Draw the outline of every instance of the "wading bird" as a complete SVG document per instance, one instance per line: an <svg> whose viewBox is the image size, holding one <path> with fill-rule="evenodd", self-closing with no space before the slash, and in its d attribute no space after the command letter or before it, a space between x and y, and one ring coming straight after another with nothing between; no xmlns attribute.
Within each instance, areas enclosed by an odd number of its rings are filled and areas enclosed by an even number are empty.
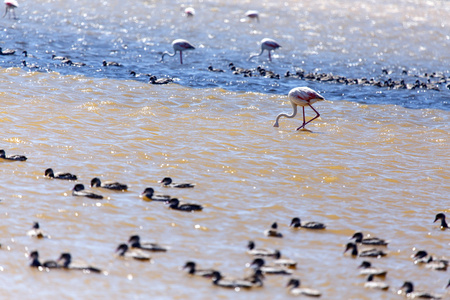
<svg viewBox="0 0 450 300"><path fill-rule="evenodd" d="M257 54L250 56L248 60L250 60L254 57L259 56L261 56L266 49L268 52L269 61L271 61L271 51L274 50L275 50L281 47L277 42L272 39L266 38L264 38L261 42L261 52L258 54Z"/></svg>
<svg viewBox="0 0 450 300"><path fill-rule="evenodd" d="M4 17L11 11L10 15L9 16L11 19L11 13L13 16L15 20L16 18L15 12L15 8L17 8L19 6L17 1L15 0L6 0L4 1L5 5L5 12L3 16Z"/></svg>
<svg viewBox="0 0 450 300"><path fill-rule="evenodd" d="M315 91L307 87L298 87L293 89L289 92L288 97L291 103L293 110L291 115L285 114L287 113L282 113L278 115L274 124L273 127L279 127L278 121L281 117L292 118L296 116L297 112L297 106L301 106L303 109L303 124L295 130L303 129L309 123L320 116L317 110L313 108L311 104L316 103L314 102L325 100L324 97ZM315 117L306 122L305 117L305 106L309 106L316 114Z"/></svg>
<svg viewBox="0 0 450 300"><path fill-rule="evenodd" d="M183 63L182 58L182 52L185 51L189 50L193 50L196 48L186 40L182 39L177 39L172 42L172 46L174 50L174 53L172 54L166 51L162 54L161 63L164 59L164 56L167 55L173 57L178 52L180 52L180 64L182 64Z"/></svg>

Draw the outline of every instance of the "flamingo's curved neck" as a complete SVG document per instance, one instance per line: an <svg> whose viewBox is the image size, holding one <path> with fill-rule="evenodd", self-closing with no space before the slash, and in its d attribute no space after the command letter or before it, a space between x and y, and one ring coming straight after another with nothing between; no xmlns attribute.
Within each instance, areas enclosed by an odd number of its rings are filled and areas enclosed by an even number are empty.
<svg viewBox="0 0 450 300"><path fill-rule="evenodd" d="M176 51L172 54L167 51L165 51L162 55L161 61L165 60L164 59L164 56L167 55L171 57L175 56L176 52Z"/></svg>
<svg viewBox="0 0 450 300"><path fill-rule="evenodd" d="M261 56L263 54L264 50L265 49L261 49L261 52L258 54L251 55L248 60L248 61L252 59L254 57Z"/></svg>
<svg viewBox="0 0 450 300"><path fill-rule="evenodd" d="M293 102L291 100L291 106L292 104L293 111L291 115L285 114L287 113L282 113L278 115L274 124L273 127L279 127L279 126L278 122L281 117L292 118L294 118L296 116L297 112L297 105Z"/></svg>

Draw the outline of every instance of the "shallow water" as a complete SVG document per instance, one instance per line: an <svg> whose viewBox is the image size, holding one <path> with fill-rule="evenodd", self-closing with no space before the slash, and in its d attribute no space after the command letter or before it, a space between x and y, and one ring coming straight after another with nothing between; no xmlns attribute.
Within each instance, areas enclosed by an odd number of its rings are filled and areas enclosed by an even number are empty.
<svg viewBox="0 0 450 300"><path fill-rule="evenodd" d="M0 119L3 131L0 145L9 154L26 154L27 162L1 162L1 244L0 277L8 289L3 291L4 298L115 298L142 299L151 296L161 299L286 299L286 277L267 276L264 288L236 292L215 287L207 280L191 278L178 269L188 260L195 260L201 268L214 267L229 275L242 276L249 271L244 266L253 259L245 253L247 241L253 239L259 247L274 247L300 264L294 275L302 280L302 285L322 290L322 299L399 299L395 292L406 279L416 283L417 288L443 294L449 273L428 270L413 264L410 257L419 248L438 256L449 255L448 231L441 231L432 222L437 212L449 213L448 128L448 89L409 91L283 79L251 78L206 72L207 65L225 68L229 61L249 67L264 64L280 72L296 66L294 57L308 56L300 66L306 70L321 68L337 74L380 74L383 66L399 72L403 66L419 74L441 70L448 58L446 34L448 2L350 2L286 3L246 4L263 12L260 24L238 22L246 8L235 2L211 2L195 5L197 13L189 26L180 27L185 21L178 2L138 2L128 7L125 17L118 2L110 1L89 9L84 1L22 3L18 21L3 19L2 46L14 48L22 38L35 38L22 47L40 58L35 61L50 68L52 72L30 72L19 68L20 56L1 57L0 82ZM367 291L356 269L362 259L353 259L343 254L345 244L356 230L390 240L387 257L371 261L375 265L389 270L386 280L392 287L389 292ZM321 92L328 99L315 105L322 117L307 126L311 131L295 131L301 119L281 119L279 129L271 127L277 114L291 109L285 95L291 87L307 85ZM98 175L103 181L116 180L130 185L128 193L94 190L107 198L97 201L70 196L74 182L44 179L43 174L46 168L78 174L79 182L88 186L90 179ZM102 275L60 271L40 272L28 267L27 252L38 249L42 260L57 258L61 252L70 251L75 260L81 259L108 272ZM114 258L115 247L133 234L172 247L167 253L154 253L152 264ZM186 213L168 210L162 202L144 202L138 197L147 185L185 201L204 204L204 212ZM159 64L158 55L183 32L202 46L186 55L183 67L175 59ZM252 63L244 61L258 41L268 33L284 44L270 65L263 57ZM180 85L156 86L128 77L129 69L179 77ZM294 231L287 227L294 216L328 224L324 232ZM189 190L163 189L156 182L166 176L198 184ZM86 69L54 65L50 58L52 52L89 63ZM35 220L52 238L37 241L25 235ZM276 220L284 239L267 238L262 234ZM118 70L100 68L98 63L106 57L127 65ZM238 31L245 35L245 45L223 46ZM307 37L299 45L293 38L299 31ZM375 40L382 44L379 58L372 47ZM419 48L425 38L437 47ZM63 28L79 28L76 35L66 34ZM322 36L336 37L319 47ZM266 20L274 18L281 27L272 27ZM357 43L364 36L373 44ZM369 56L357 64L355 59L365 54ZM353 30L338 30L339 23ZM389 25L395 30L376 31ZM151 54L137 59L144 50ZM210 22L205 31L200 22ZM215 60L202 61L210 55ZM301 23L294 14L301 14Z"/></svg>

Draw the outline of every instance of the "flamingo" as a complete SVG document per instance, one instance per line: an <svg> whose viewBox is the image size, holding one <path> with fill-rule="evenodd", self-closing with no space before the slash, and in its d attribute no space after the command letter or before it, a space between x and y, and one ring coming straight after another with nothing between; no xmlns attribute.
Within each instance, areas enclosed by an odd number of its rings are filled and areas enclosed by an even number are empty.
<svg viewBox="0 0 450 300"><path fill-rule="evenodd" d="M250 60L254 57L259 56L263 54L264 50L267 50L268 52L269 61L271 61L271 55L270 51L275 50L281 47L277 42L272 39L266 38L264 38L261 42L261 52L258 54L250 56L248 60Z"/></svg>
<svg viewBox="0 0 450 300"><path fill-rule="evenodd" d="M259 24L259 12L256 10L249 10L244 14L250 19L256 19Z"/></svg>
<svg viewBox="0 0 450 300"><path fill-rule="evenodd" d="M15 11L15 7L16 8L19 6L17 1L15 0L5 0L4 2L6 7L5 12L3 16L4 17L9 13L7 12L12 11L13 16L14 14L14 19L16 19ZM11 13L10 16L11 18Z"/></svg>
<svg viewBox="0 0 450 300"><path fill-rule="evenodd" d="M187 7L184 11L186 16L189 17L193 17L195 14L195 9L192 7Z"/></svg>
<svg viewBox="0 0 450 300"><path fill-rule="evenodd" d="M193 50L196 48L186 40L182 39L177 39L172 42L172 46L175 52L172 54L166 51L162 54L161 63L164 59L164 55L168 55L172 57L179 51L180 53L180 64L183 64L182 59L182 52L185 51L189 50Z"/></svg>
<svg viewBox="0 0 450 300"><path fill-rule="evenodd" d="M296 116L297 112L297 106L301 106L303 109L303 124L295 130L303 129L309 123L320 116L317 110L313 108L311 104L316 103L314 102L325 100L323 96L318 93L310 88L306 87L296 87L289 91L288 97L291 103L293 110L293 114L289 115L285 113L282 113L278 115L274 124L273 127L279 127L278 121L282 117L292 118ZM309 106L316 114L315 117L306 122L305 119L305 106Z"/></svg>

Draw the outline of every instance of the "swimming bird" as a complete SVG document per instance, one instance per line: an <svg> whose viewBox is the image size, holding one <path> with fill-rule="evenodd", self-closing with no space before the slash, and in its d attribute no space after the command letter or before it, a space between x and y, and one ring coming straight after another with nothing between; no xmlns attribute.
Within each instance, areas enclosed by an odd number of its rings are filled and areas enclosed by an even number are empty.
<svg viewBox="0 0 450 300"><path fill-rule="evenodd" d="M34 64L26 64L28 63L24 60L22 60L22 64L24 68L25 67L31 69L38 69L39 67L38 65Z"/></svg>
<svg viewBox="0 0 450 300"><path fill-rule="evenodd" d="M27 157L22 155L15 155L9 156L7 157L5 152L2 148L0 151L0 158L5 160L14 161L26 161L27 159Z"/></svg>
<svg viewBox="0 0 450 300"><path fill-rule="evenodd" d="M196 48L193 45L186 40L182 39L177 39L172 42L172 46L174 50L174 53L172 54L166 51L162 54L161 61L161 63L164 59L164 56L167 55L171 57L175 56L176 52L180 52L180 64L183 64L182 56L182 52L184 51L193 50Z"/></svg>
<svg viewBox="0 0 450 300"><path fill-rule="evenodd" d="M279 266L286 267L292 269L296 269L297 264L294 260L286 258L282 258L281 256L281 252L278 250L275 251L274 259L275 259L272 263Z"/></svg>
<svg viewBox="0 0 450 300"><path fill-rule="evenodd" d="M282 113L278 115L274 124L273 127L279 127L278 121L281 117L292 118L296 116L297 112L297 106L301 106L303 110L303 124L295 130L303 129L309 123L320 116L317 110L313 108L312 104L318 101L326 100L324 99L325 98L315 91L307 87L296 87L298 88L291 89L288 95L290 101L293 109L292 115L287 115L286 113ZM306 123L305 114L305 106L309 106L317 115Z"/></svg>
<svg viewBox="0 0 450 300"><path fill-rule="evenodd" d="M167 201L171 199L171 196L169 195L156 194L154 193L154 189L150 187L147 187L141 194L140 196L143 200L148 201Z"/></svg>
<svg viewBox="0 0 450 300"><path fill-rule="evenodd" d="M115 66L120 67L123 65L117 62L111 61L112 62L108 62L104 60L103 59L102 65L105 66Z"/></svg>
<svg viewBox="0 0 450 300"><path fill-rule="evenodd" d="M168 249L168 247L162 246L156 243L148 242L143 242L141 243L139 235L133 235L129 237L128 243L131 248L136 248L147 251L158 252L166 252Z"/></svg>
<svg viewBox="0 0 450 300"><path fill-rule="evenodd" d="M15 9L16 8L19 6L17 1L15 0L6 0L4 1L5 5L5 12L3 16L4 18L9 12L9 18L11 18L11 14L12 14L14 19L18 19L16 18Z"/></svg>
<svg viewBox="0 0 450 300"><path fill-rule="evenodd" d="M271 51L275 50L281 47L275 40L267 38L264 38L261 42L261 51L259 54L251 55L248 60L250 60L254 57L259 56L261 56L266 49L268 52L269 61L273 61L271 59Z"/></svg>
<svg viewBox="0 0 450 300"><path fill-rule="evenodd" d="M130 258L141 261L147 261L151 260L151 257L142 251L138 249L130 249L127 244L123 243L118 246L115 252L117 252L118 256L124 258Z"/></svg>
<svg viewBox="0 0 450 300"><path fill-rule="evenodd" d="M29 53L25 50L23 50L22 53L24 56L25 57L37 58L33 55L31 54L27 54Z"/></svg>
<svg viewBox="0 0 450 300"><path fill-rule="evenodd" d="M154 76L150 76L149 81L149 83L153 84L157 84L159 85L171 83L173 82L173 79L171 78L159 78L159 80L156 76L152 75Z"/></svg>
<svg viewBox="0 0 450 300"><path fill-rule="evenodd" d="M382 257L387 255L386 253L380 250L374 249L364 250L360 252L358 252L357 245L354 243L348 243L344 252L344 253L348 251L348 250L352 250L351 253L352 256L367 257Z"/></svg>
<svg viewBox="0 0 450 300"><path fill-rule="evenodd" d="M211 65L209 65L208 68L209 71L213 72L217 72L221 73L219 72L224 72L224 70L220 69L213 68L213 66Z"/></svg>
<svg viewBox="0 0 450 300"><path fill-rule="evenodd" d="M214 272L217 272L217 270L211 269L196 269L196 263L192 261L188 261L183 267L187 272L188 274L193 275L199 276L207 278L212 278Z"/></svg>
<svg viewBox="0 0 450 300"><path fill-rule="evenodd" d="M375 281L373 280L374 276L373 274L372 274L367 277L367 280L364 285L365 288L377 289L382 290L387 290L389 287L389 285L384 282Z"/></svg>
<svg viewBox="0 0 450 300"><path fill-rule="evenodd" d="M428 252L424 250L420 250L411 257L414 259L414 264L422 264L427 268L440 271L446 271L449 264L449 261L445 259L439 259L434 257L430 255L428 255Z"/></svg>
<svg viewBox="0 0 450 300"><path fill-rule="evenodd" d="M212 283L217 286L236 289L239 288L251 288L255 286L255 284L248 280L228 278L224 278L219 271L215 271L212 275Z"/></svg>
<svg viewBox="0 0 450 300"><path fill-rule="evenodd" d="M264 231L264 234L269 237L276 237L281 238L283 237L282 233L278 232L277 228L278 228L277 222L274 222L271 226L271 228L267 230Z"/></svg>
<svg viewBox="0 0 450 300"><path fill-rule="evenodd" d="M406 295L409 298L413 298L413 299L417 298L426 299L440 299L443 297L439 295L435 295L427 292L418 292L414 291L414 284L410 281L405 281L403 285L402 285L397 293Z"/></svg>
<svg viewBox="0 0 450 300"><path fill-rule="evenodd" d="M267 265L265 264L265 260L261 258L256 258L249 264L247 264L247 267L250 267L256 270L258 269L262 271L263 274L278 275L291 275L293 272L290 270L283 267L273 266Z"/></svg>
<svg viewBox="0 0 450 300"><path fill-rule="evenodd" d="M60 172L54 173L55 172L51 169L53 168L48 168L47 170L46 168L44 175L49 178L65 180L77 180L77 176L73 174L69 173L64 173Z"/></svg>
<svg viewBox="0 0 450 300"><path fill-rule="evenodd" d="M89 198L94 199L103 199L103 196L101 195L86 191L85 192L85 188L83 184L76 184L72 190L72 195L75 196L80 196Z"/></svg>
<svg viewBox="0 0 450 300"><path fill-rule="evenodd" d="M59 266L64 269L71 270L81 270L86 273L92 273L90 272L97 273L101 273L101 270L95 267L94 267L80 263L72 263L72 258L70 253L62 253L58 260L57 261Z"/></svg>
<svg viewBox="0 0 450 300"><path fill-rule="evenodd" d="M249 241L247 247L248 248L247 253L254 256L271 256L275 257L277 252L275 251L278 251L273 249L267 248L255 248L255 244L254 241Z"/></svg>
<svg viewBox="0 0 450 300"><path fill-rule="evenodd" d="M195 184L191 183L174 183L170 177L164 177L161 181L157 182L162 184L160 185L164 187L179 188L194 188L195 186Z"/></svg>
<svg viewBox="0 0 450 300"><path fill-rule="evenodd" d="M166 204L170 206L168 207L171 209L177 210L190 212L195 211L200 211L204 208L202 206L198 204L182 203L176 198L173 198L168 201L166 201Z"/></svg>
<svg viewBox="0 0 450 300"><path fill-rule="evenodd" d="M358 243L365 245L382 246L387 246L388 244L388 242L383 239L382 239L375 237L369 238L371 237L365 238L363 238L363 236L362 232L357 232L349 239L355 239L355 242Z"/></svg>
<svg viewBox="0 0 450 300"><path fill-rule="evenodd" d="M315 222L307 222L302 224L300 218L296 217L294 218L293 218L291 222L290 227L295 228L315 229L325 229L326 227L323 223Z"/></svg>
<svg viewBox="0 0 450 300"><path fill-rule="evenodd" d="M134 71L130 71L130 75L134 77L139 77L146 76L151 77L152 75L153 74L145 73L137 73Z"/></svg>
<svg viewBox="0 0 450 300"><path fill-rule="evenodd" d="M46 261L43 263L42 264L39 260L39 255L38 251L33 251L31 252L30 252L29 256L31 260L30 267L43 268L41 267L48 268L57 268L59 267L56 261Z"/></svg>
<svg viewBox="0 0 450 300"><path fill-rule="evenodd" d="M387 272L386 270L380 269L373 267L372 267L371 263L367 261L363 261L360 266L357 267L362 270L360 272L359 274L362 275L372 275L382 277L386 276Z"/></svg>
<svg viewBox="0 0 450 300"><path fill-rule="evenodd" d="M67 58L69 57L62 56L58 56L54 54L52 56L52 60L61 60L61 61L69 59Z"/></svg>
<svg viewBox="0 0 450 300"><path fill-rule="evenodd" d="M48 236L46 235L45 235L38 222L34 222L32 227L27 233L28 236L33 237L40 238L44 238Z"/></svg>
<svg viewBox="0 0 450 300"><path fill-rule="evenodd" d="M8 49L7 49L3 51L2 47L0 47L0 55L14 55L15 51L16 50Z"/></svg>
<svg viewBox="0 0 450 300"><path fill-rule="evenodd" d="M448 229L449 227L446 221L446 217L444 213L438 213L437 215L436 213L435 219L433 223L434 223L439 220L441 221L440 228L442 230Z"/></svg>
<svg viewBox="0 0 450 300"><path fill-rule="evenodd" d="M117 182L108 181L104 183L102 183L100 179L96 177L92 179L91 182L90 186L93 187L99 187L107 189L122 191L126 191L128 188L129 187L125 184L124 184Z"/></svg>
<svg viewBox="0 0 450 300"><path fill-rule="evenodd" d="M300 288L301 283L300 280L295 278L291 278L288 283L286 287L289 288L289 293L295 296L302 295L313 297L319 297L321 296L321 292L317 290L308 288Z"/></svg>
<svg viewBox="0 0 450 300"><path fill-rule="evenodd" d="M245 14L246 17L251 20L255 20L256 19L258 23L260 22L259 17L259 12L256 10L248 10Z"/></svg>

